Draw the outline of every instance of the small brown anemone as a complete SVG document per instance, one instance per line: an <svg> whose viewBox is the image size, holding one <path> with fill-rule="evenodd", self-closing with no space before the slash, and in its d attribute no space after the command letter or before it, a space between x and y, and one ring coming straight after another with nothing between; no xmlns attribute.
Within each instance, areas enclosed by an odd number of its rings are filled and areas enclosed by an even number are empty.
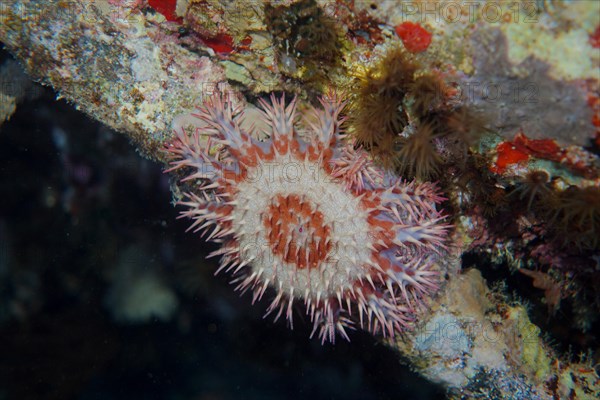
<svg viewBox="0 0 600 400"><path fill-rule="evenodd" d="M556 234L562 238L565 245L574 244L581 249L598 249L600 242L600 187L595 186L591 187L581 188L574 186L570 186L569 188L557 194L551 202L554 206L554 214L551 220L553 226Z"/></svg>
<svg viewBox="0 0 600 400"><path fill-rule="evenodd" d="M399 139L397 135L395 136L387 136L378 141L376 145L371 148L371 153L376 161L386 169L393 169L397 168L396 157L396 151L397 143Z"/></svg>
<svg viewBox="0 0 600 400"><path fill-rule="evenodd" d="M518 194L520 200L527 200L527 211L531 211L531 207L534 201L542 199L547 201L553 194L550 184L550 177L547 171L541 170L531 170L524 177L520 177L514 189L510 195Z"/></svg>
<svg viewBox="0 0 600 400"><path fill-rule="evenodd" d="M374 83L378 88L380 94L386 97L402 97L409 91L414 80L414 76L416 72L421 66L416 62L413 56L401 47L396 46L388 50L385 55L373 70L372 79L374 79Z"/></svg>
<svg viewBox="0 0 600 400"><path fill-rule="evenodd" d="M354 78L350 90L354 94L349 101L349 131L356 139L358 143L364 145L368 151L380 146L379 142L395 138L404 128L408 123L408 117L403 105L406 94L413 82L414 76L419 66L411 55L399 47L392 47L377 61L373 65L368 67L356 68L353 72Z"/></svg>
<svg viewBox="0 0 600 400"><path fill-rule="evenodd" d="M446 88L444 83L438 75L433 73L429 73L418 76L410 86L410 94L412 101L411 109L412 113L415 117L420 118L437 109L442 105L445 98Z"/></svg>
<svg viewBox="0 0 600 400"><path fill-rule="evenodd" d="M480 203L489 203L491 201L489 194L499 188L498 181L489 171L490 163L488 159L483 155L474 152L467 160L465 164L459 172L455 172L456 177L454 183L456 190L460 195L462 206L467 210ZM506 203L507 199L503 199L502 202Z"/></svg>
<svg viewBox="0 0 600 400"><path fill-rule="evenodd" d="M478 204L481 210L484 217L489 218L495 217L501 210L505 210L508 204L506 193L504 189L500 187L493 186L481 198Z"/></svg>
<svg viewBox="0 0 600 400"><path fill-rule="evenodd" d="M396 154L395 162L398 173L406 177L415 177L424 180L428 180L438 175L440 166L442 160L439 154L438 154L432 141L436 137L433 127L429 124L424 123L419 125L413 134L406 138L400 139L400 148Z"/></svg>
<svg viewBox="0 0 600 400"><path fill-rule="evenodd" d="M398 132L402 131L407 122L406 115L401 109L401 100L392 98L385 99L377 95L370 95L368 96L362 96L357 103L356 109L351 111L350 118L353 123L353 128L354 136L359 144L364 145L367 149L371 149L375 145L387 138L394 138Z"/></svg>
<svg viewBox="0 0 600 400"><path fill-rule="evenodd" d="M488 129L486 126L487 121L484 115L464 106L462 106L447 113L441 118L443 122L446 134L456 136L468 146L474 145Z"/></svg>

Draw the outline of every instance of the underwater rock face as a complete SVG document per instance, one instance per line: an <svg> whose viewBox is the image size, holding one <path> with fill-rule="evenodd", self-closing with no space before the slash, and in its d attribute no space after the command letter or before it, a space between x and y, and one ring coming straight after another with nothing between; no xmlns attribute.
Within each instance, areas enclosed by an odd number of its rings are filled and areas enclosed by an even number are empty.
<svg viewBox="0 0 600 400"><path fill-rule="evenodd" d="M491 128L510 140L520 131L525 132L528 137L535 139L553 138L562 145L572 145L587 146L594 137L596 129L592 123L593 110L588 105L584 81L572 81L558 80L549 75L550 65L533 57L529 57L517 65L511 63L508 56L507 39L499 29L477 31L471 39L475 73L462 83L462 94L467 102L483 112L489 120Z"/></svg>

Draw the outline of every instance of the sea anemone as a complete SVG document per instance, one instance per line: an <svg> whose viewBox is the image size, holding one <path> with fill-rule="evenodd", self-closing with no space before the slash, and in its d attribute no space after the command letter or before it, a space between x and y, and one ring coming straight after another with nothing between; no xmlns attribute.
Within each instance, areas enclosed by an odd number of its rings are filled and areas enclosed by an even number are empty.
<svg viewBox="0 0 600 400"><path fill-rule="evenodd" d="M404 104L405 96L412 84L414 75L419 66L410 54L399 47L391 47L379 60L369 67L359 67L354 70L354 82L351 92L354 93L349 103L350 115L349 121L351 134L356 138L358 143L375 152L382 142L389 138L395 138L409 122L408 116Z"/></svg>
<svg viewBox="0 0 600 400"><path fill-rule="evenodd" d="M439 172L439 168L442 161L434 146L433 141L436 135L431 125L427 124L420 124L415 131L406 138L401 139L400 144L400 148L396 154L396 167L398 172L403 176L416 177L422 180L427 180L436 176Z"/></svg>
<svg viewBox="0 0 600 400"><path fill-rule="evenodd" d="M511 194L518 194L520 200L527 200L527 210L531 212L531 206L535 199L546 198L553 195L551 186L549 184L550 178L548 173L543 170L531 170L524 177L520 178L514 190Z"/></svg>
<svg viewBox="0 0 600 400"><path fill-rule="evenodd" d="M369 94L361 97L360 101L356 104L357 109L352 111L353 127L354 136L359 144L368 148L374 150L378 147L382 147L382 143L388 139L396 137L398 132L402 131L408 122L407 116L402 109L402 100L393 98L385 99L378 95L374 94Z"/></svg>
<svg viewBox="0 0 600 400"><path fill-rule="evenodd" d="M394 97L403 97L411 88L413 84L415 74L421 66L412 55L400 47L396 46L388 49L384 56L371 72L371 76L375 80L373 85L377 87L380 93L384 96L389 98Z"/></svg>
<svg viewBox="0 0 600 400"><path fill-rule="evenodd" d="M479 198L477 204L483 215L487 218L491 218L496 217L501 210L505 210L508 204L507 198L505 190L501 187L494 186L483 192L484 195Z"/></svg>
<svg viewBox="0 0 600 400"><path fill-rule="evenodd" d="M181 170L189 174L182 183L188 190L180 204L188 209L181 214L194 220L191 227L222 246L210 256L221 256L220 269L231 273L237 290L253 292L253 302L261 299L269 287L275 292L266 314L285 315L291 326L294 305L301 302L321 340L335 341L336 332L348 340L346 329L356 322L364 329L390 337L411 326L416 311L439 286L439 266L449 226L443 223L444 217L436 207L443 199L433 183L407 182L381 170L372 164L367 153L340 140L342 102L334 97L321 100L322 109L311 109L314 117L304 119L309 128L301 139L296 128L296 99L288 105L272 96L271 103L260 101L262 117L269 128L267 139L262 141L255 139L258 133L243 129L231 104L216 95L201 107L197 115L207 126L190 135L180 130L166 147L172 166L169 171ZM221 160L212 156L202 136L207 136L220 147Z"/></svg>
<svg viewBox="0 0 600 400"><path fill-rule="evenodd" d="M441 106L446 99L447 88L442 80L437 74L431 73L423 74L414 79L410 86L410 90L412 103L411 108L412 113L415 117L420 118L437 109Z"/></svg>
<svg viewBox="0 0 600 400"><path fill-rule="evenodd" d="M476 111L466 106L462 106L442 114L439 119L444 128L444 134L458 137L465 145L470 146L478 142L478 141L484 133L489 132L489 128L487 128L487 121L486 116L482 112Z"/></svg>
<svg viewBox="0 0 600 400"><path fill-rule="evenodd" d="M415 177L425 180L438 176L442 162L464 165L468 155L469 146L473 145L485 131L485 118L464 105L457 105L450 97L453 91L445 81L443 75L434 69L426 70L415 56L398 46L390 46L368 65L356 66L352 73L354 77L348 91L351 95L349 99L349 134L385 167L394 166L397 173L409 177Z"/></svg>
<svg viewBox="0 0 600 400"><path fill-rule="evenodd" d="M554 212L551 223L557 236L561 238L564 244L568 244L573 243L581 249L597 249L599 244L600 212L600 187L595 186L582 188L571 186L549 199Z"/></svg>

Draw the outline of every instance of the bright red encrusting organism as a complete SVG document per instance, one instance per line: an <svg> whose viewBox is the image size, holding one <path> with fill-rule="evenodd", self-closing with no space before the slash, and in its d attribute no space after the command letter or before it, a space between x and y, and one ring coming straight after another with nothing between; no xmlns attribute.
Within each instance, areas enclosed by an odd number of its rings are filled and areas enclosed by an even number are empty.
<svg viewBox="0 0 600 400"><path fill-rule="evenodd" d="M592 118L592 123L595 127L600 128L600 115L599 113L595 113Z"/></svg>
<svg viewBox="0 0 600 400"><path fill-rule="evenodd" d="M600 147L600 113L596 113L592 118L592 122L593 124L596 128L596 133L594 142L597 147Z"/></svg>
<svg viewBox="0 0 600 400"><path fill-rule="evenodd" d="M201 39L204 44L212 49L217 53L228 54L234 51L235 47L234 46L233 39L230 35L226 34L218 34L217 36L210 38L203 38Z"/></svg>
<svg viewBox="0 0 600 400"><path fill-rule="evenodd" d="M239 47L242 49L247 50L252 43L252 37L248 35L245 38L241 40L240 45Z"/></svg>
<svg viewBox="0 0 600 400"><path fill-rule="evenodd" d="M269 286L276 293L267 310L267 314L285 315L291 325L293 305L301 302L321 340L334 341L336 332L348 339L346 331L355 322L372 332L390 336L409 327L415 316L415 312L438 287L439 273L436 266L445 249L444 242L449 228L437 206L443 199L433 183L407 182L376 167L366 152L341 139L341 111L344 103L334 97L321 99L322 109L311 109L301 136L296 127L296 99L288 105L272 96L271 103L261 100L262 126L267 126L267 132L254 132L244 129L233 107L219 95L204 103L196 116L206 124L190 136L180 130L166 148L172 161L171 171L183 169L190 174L183 180L193 184L181 204L189 208L181 214L194 220L190 229L202 232L222 246L210 256L222 256L220 270L231 272L237 290L253 292L253 301L260 300ZM267 135L267 140L254 139Z"/></svg>
<svg viewBox="0 0 600 400"><path fill-rule="evenodd" d="M596 146L600 147L600 98L597 93L590 93L588 96L588 106L592 109L593 113L592 118L592 124L596 127L596 132L594 142Z"/></svg>
<svg viewBox="0 0 600 400"><path fill-rule="evenodd" d="M570 146L563 149L552 139L528 139L525 134L519 132L512 141L502 142L496 146L497 159L494 165L490 168L492 172L502 174L510 166L528 161L530 157L547 160L563 164L574 172L589 178L595 178L597 175L592 165L594 162L594 156L581 147L575 146Z"/></svg>
<svg viewBox="0 0 600 400"><path fill-rule="evenodd" d="M239 46L235 46L233 37L226 33L221 32L213 36L208 37L204 35L197 35L203 44L209 47L218 54L224 55L229 54L236 50L247 50L252 42L251 36L247 36L240 42ZM183 18L176 15L176 0L150 0L149 5L155 10L166 18L169 22L182 22Z"/></svg>
<svg viewBox="0 0 600 400"><path fill-rule="evenodd" d="M176 6L177 0L149 0L148 3L151 7L159 13L163 15L168 21L175 22L181 22L182 18L178 17L176 14Z"/></svg>
<svg viewBox="0 0 600 400"><path fill-rule="evenodd" d="M557 162L561 160L563 152L556 142L551 139L530 139L520 132L514 137L513 144L518 148L532 156L538 158Z"/></svg>
<svg viewBox="0 0 600 400"><path fill-rule="evenodd" d="M589 40L589 41L592 47L596 48L600 48L600 24L591 35L590 33Z"/></svg>
<svg viewBox="0 0 600 400"><path fill-rule="evenodd" d="M528 139L525 134L519 132L512 141L508 141L498 144L496 148L497 158L495 165L491 168L494 173L503 173L509 166L528 161L530 156L551 161L559 162L563 159L564 152L553 139Z"/></svg>
<svg viewBox="0 0 600 400"><path fill-rule="evenodd" d="M529 155L521 149L520 149L511 142L503 142L498 144L496 148L497 155L497 159L494 166L492 166L491 170L496 173L503 173L510 166L522 162L529 160Z"/></svg>
<svg viewBox="0 0 600 400"><path fill-rule="evenodd" d="M407 21L396 26L395 31L401 39L408 52L417 53L427 50L432 40L432 34L426 30L419 24Z"/></svg>
<svg viewBox="0 0 600 400"><path fill-rule="evenodd" d="M247 36L241 40L239 45L235 46L233 37L227 34L221 33L213 37L207 38L201 37L201 41L207 46L219 54L226 55L231 53L235 51L244 50L248 50L250 45L252 42L252 36Z"/></svg>

